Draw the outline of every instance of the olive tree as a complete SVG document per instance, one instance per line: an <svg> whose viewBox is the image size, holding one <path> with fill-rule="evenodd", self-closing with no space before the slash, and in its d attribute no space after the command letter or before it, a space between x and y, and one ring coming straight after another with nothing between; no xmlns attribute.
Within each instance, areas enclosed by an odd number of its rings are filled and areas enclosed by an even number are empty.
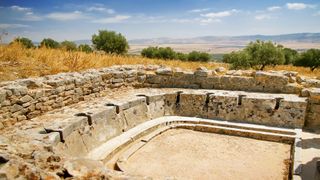
<svg viewBox="0 0 320 180"><path fill-rule="evenodd" d="M35 47L31 40L27 38L23 37L18 37L14 39L13 42L10 43L18 43L25 47L26 48L33 48Z"/></svg>
<svg viewBox="0 0 320 180"><path fill-rule="evenodd" d="M276 65L283 64L285 60L283 51L282 50L282 46L277 46L270 41L266 42L258 40L255 42L250 42L244 50L248 53L249 62L251 67L255 69L263 70L267 65Z"/></svg>
<svg viewBox="0 0 320 180"><path fill-rule="evenodd" d="M255 42L250 42L243 50L238 52L234 52L230 54L225 55L223 59L224 62L231 63L233 68L246 68L250 67L256 69L263 70L266 66L271 65L277 65L285 63L285 59L283 51L283 46L274 44L270 41L266 42L258 40Z"/></svg>
<svg viewBox="0 0 320 180"><path fill-rule="evenodd" d="M60 44L58 44L60 43L50 38L46 38L42 40L40 44L40 47L53 48L58 48Z"/></svg>
<svg viewBox="0 0 320 180"><path fill-rule="evenodd" d="M60 44L60 48L61 48L68 51L73 51L77 50L77 46L74 42L65 40L66 41L61 42Z"/></svg>
<svg viewBox="0 0 320 180"><path fill-rule="evenodd" d="M285 59L285 60L284 64L289 65L287 64L292 64L297 60L299 55L297 51L293 49L288 48L284 48L283 51Z"/></svg>
<svg viewBox="0 0 320 180"><path fill-rule="evenodd" d="M128 52L129 46L127 41L125 37L119 33L113 32L115 31L100 30L98 34L94 34L92 37L92 42L94 46L97 50L101 50L106 52L107 53L124 54Z"/></svg>
<svg viewBox="0 0 320 180"><path fill-rule="evenodd" d="M305 52L302 53L298 59L294 64L295 66L299 66L308 67L313 71L317 68L319 68L320 66L320 49L310 49Z"/></svg>
<svg viewBox="0 0 320 180"><path fill-rule="evenodd" d="M92 48L87 44L81 44L78 46L78 50L84 52L88 53L93 52Z"/></svg>

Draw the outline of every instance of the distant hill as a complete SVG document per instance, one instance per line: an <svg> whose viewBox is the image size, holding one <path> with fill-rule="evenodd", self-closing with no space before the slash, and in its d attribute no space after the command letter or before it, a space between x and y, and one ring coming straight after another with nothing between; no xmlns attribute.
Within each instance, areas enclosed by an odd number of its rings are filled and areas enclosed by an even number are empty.
<svg viewBox="0 0 320 180"><path fill-rule="evenodd" d="M316 43L320 43L320 33L294 33L296 34L292 34L270 35L258 35L236 36L204 36L192 38L163 38L141 39L134 39L129 41L129 44L214 44L218 42L223 42L228 44L231 43L235 45L239 44L238 43L242 44L246 42L254 41L258 39L263 40L270 40L276 42L299 42Z"/></svg>

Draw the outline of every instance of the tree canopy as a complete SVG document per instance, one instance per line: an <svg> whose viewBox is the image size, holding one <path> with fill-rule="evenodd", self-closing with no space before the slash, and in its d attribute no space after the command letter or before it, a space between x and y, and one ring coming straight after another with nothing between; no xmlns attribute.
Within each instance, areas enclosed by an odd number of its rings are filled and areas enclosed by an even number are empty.
<svg viewBox="0 0 320 180"><path fill-rule="evenodd" d="M234 52L232 54L224 56L223 62L231 63L233 68L246 68L250 67L256 69L263 70L266 66L271 65L275 65L284 64L285 60L285 59L283 51L283 46L274 44L270 41L265 42L263 41L258 40L254 42L250 42L242 51Z"/></svg>
<svg viewBox="0 0 320 180"><path fill-rule="evenodd" d="M60 44L58 44L60 43L50 38L46 38L42 40L40 44L40 47L54 48L58 48Z"/></svg>
<svg viewBox="0 0 320 180"><path fill-rule="evenodd" d="M18 37L14 39L12 43L18 43L22 45L26 48L33 48L35 47L31 40L27 38L23 37Z"/></svg>
<svg viewBox="0 0 320 180"><path fill-rule="evenodd" d="M320 67L320 49L310 49L305 52L302 53L298 59L294 64L296 66L310 67L310 68L312 71Z"/></svg>
<svg viewBox="0 0 320 180"><path fill-rule="evenodd" d="M119 33L113 32L115 31L100 30L98 34L96 35L95 33L92 37L92 42L94 46L97 50L101 50L106 52L107 53L124 54L128 52L129 46L127 41L125 37Z"/></svg>
<svg viewBox="0 0 320 180"><path fill-rule="evenodd" d="M64 49L68 51L73 51L77 50L77 46L74 42L65 40L66 41L61 42L60 44L60 48Z"/></svg>

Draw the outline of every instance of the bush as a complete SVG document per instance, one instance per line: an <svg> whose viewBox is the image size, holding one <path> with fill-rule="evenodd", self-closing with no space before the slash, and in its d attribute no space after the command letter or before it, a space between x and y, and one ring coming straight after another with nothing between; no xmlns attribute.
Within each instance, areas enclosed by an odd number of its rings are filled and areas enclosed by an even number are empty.
<svg viewBox="0 0 320 180"><path fill-rule="evenodd" d="M188 60L188 55L180 52L177 52L176 55L176 59L178 59L184 61Z"/></svg>
<svg viewBox="0 0 320 180"><path fill-rule="evenodd" d="M144 57L150 58L163 59L176 59L176 53L172 48L168 47L149 47L142 50L141 55Z"/></svg>
<svg viewBox="0 0 320 180"><path fill-rule="evenodd" d="M284 48L283 51L285 60L284 64L288 65L291 64L292 64L297 60L299 55L297 51L293 49L288 48Z"/></svg>
<svg viewBox="0 0 320 180"><path fill-rule="evenodd" d="M320 49L310 49L303 53L302 53L298 59L294 64L296 66L310 67L310 68L313 72L315 69L320 67Z"/></svg>
<svg viewBox="0 0 320 180"><path fill-rule="evenodd" d="M61 42L60 44L60 48L61 48L68 51L73 51L77 50L77 45L73 42L65 40L66 41Z"/></svg>
<svg viewBox="0 0 320 180"><path fill-rule="evenodd" d="M144 57L150 58L165 59L178 59L183 61L187 60L192 61L202 61L204 62L210 60L210 54L202 52L193 51L188 54L186 54L179 52L175 52L172 48L168 47L149 47L147 48L146 48L141 51L141 55Z"/></svg>
<svg viewBox="0 0 320 180"><path fill-rule="evenodd" d="M201 61L205 62L210 60L210 55L208 53L193 51L189 53L188 56L188 60L191 61Z"/></svg>
<svg viewBox="0 0 320 180"><path fill-rule="evenodd" d="M232 64L231 65L230 69L247 69L251 67L250 63L249 62L249 56L246 51L240 51L236 52L232 52L229 54L225 54L223 57L223 62Z"/></svg>
<svg viewBox="0 0 320 180"><path fill-rule="evenodd" d="M23 37L17 37L19 38L15 38L12 43L18 43L25 47L26 48L33 48L35 47L31 40L27 38Z"/></svg>
<svg viewBox="0 0 320 180"><path fill-rule="evenodd" d="M151 58L155 58L159 55L155 55L158 53L158 47L147 47L149 48L145 48L141 51L141 55L144 57Z"/></svg>
<svg viewBox="0 0 320 180"><path fill-rule="evenodd" d="M40 44L40 47L53 48L58 48L59 46L59 42L56 41L50 38L46 38L42 40Z"/></svg>
<svg viewBox="0 0 320 180"><path fill-rule="evenodd" d="M164 59L175 59L176 57L176 53L172 48L168 47L162 48L164 47L160 47L158 50L158 53L156 53L156 56L159 56L155 58Z"/></svg>
<svg viewBox="0 0 320 180"><path fill-rule="evenodd" d="M117 33L113 31L100 30L98 35L94 34L92 37L92 42L96 49L99 50L105 51L107 53L124 54L128 52L129 46L127 41L126 38L119 33Z"/></svg>
<svg viewBox="0 0 320 180"><path fill-rule="evenodd" d="M87 44L81 44L78 46L78 50L84 52L88 53L93 52L92 48Z"/></svg>

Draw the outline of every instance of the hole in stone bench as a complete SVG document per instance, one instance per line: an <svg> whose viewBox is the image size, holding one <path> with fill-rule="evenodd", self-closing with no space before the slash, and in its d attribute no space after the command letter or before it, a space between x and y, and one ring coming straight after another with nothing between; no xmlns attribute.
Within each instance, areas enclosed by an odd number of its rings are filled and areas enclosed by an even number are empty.
<svg viewBox="0 0 320 180"><path fill-rule="evenodd" d="M211 95L215 93L206 93L206 98L204 107L205 111L208 111L210 98L210 94Z"/></svg>
<svg viewBox="0 0 320 180"><path fill-rule="evenodd" d="M246 95L239 95L238 98L238 104L239 106L242 105L242 101L243 97L246 97Z"/></svg>
<svg viewBox="0 0 320 180"><path fill-rule="evenodd" d="M92 113L90 112L86 113L78 113L74 115L78 117L79 117L83 116L81 117L87 117L88 123L91 127L92 123L92 116L91 118Z"/></svg>
<svg viewBox="0 0 320 180"><path fill-rule="evenodd" d="M112 103L107 103L106 106L112 106L116 107L116 113L119 114L120 112L120 107L119 106Z"/></svg>
<svg viewBox="0 0 320 180"><path fill-rule="evenodd" d="M278 110L280 106L280 101L284 98L275 98L276 102L275 108L273 109Z"/></svg>
<svg viewBox="0 0 320 180"><path fill-rule="evenodd" d="M0 156L0 164L3 164L8 162L9 160L6 158L2 156Z"/></svg>
<svg viewBox="0 0 320 180"><path fill-rule="evenodd" d="M45 128L44 128L46 132L46 133L57 132L59 133L60 141L60 142L64 143L66 141L63 139L63 135L62 131L49 129Z"/></svg>
<svg viewBox="0 0 320 180"><path fill-rule="evenodd" d="M175 92L177 93L176 101L175 105L176 103L176 106L179 106L180 104L180 95L184 92L182 91L177 91L179 92Z"/></svg>
<svg viewBox="0 0 320 180"><path fill-rule="evenodd" d="M147 95L141 94L135 95L138 97L145 97L146 99L146 104L149 105L150 103L150 99Z"/></svg>

